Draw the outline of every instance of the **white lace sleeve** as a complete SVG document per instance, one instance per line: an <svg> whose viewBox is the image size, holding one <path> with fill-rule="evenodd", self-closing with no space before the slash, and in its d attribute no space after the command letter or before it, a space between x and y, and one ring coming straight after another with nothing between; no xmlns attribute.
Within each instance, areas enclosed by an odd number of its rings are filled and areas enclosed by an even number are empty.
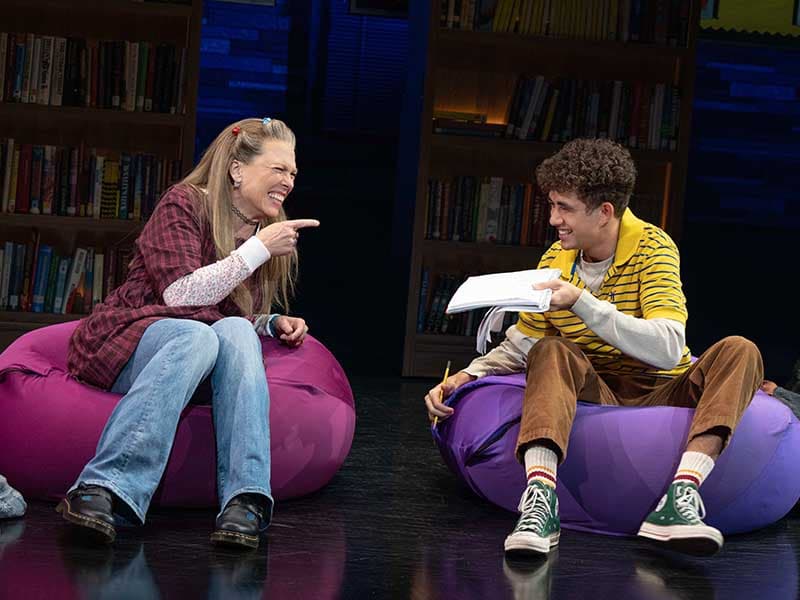
<svg viewBox="0 0 800 600"><path fill-rule="evenodd" d="M206 306L218 304L225 298L258 267L270 259L270 253L254 235L226 258L195 270L170 284L163 292L163 298L166 306Z"/></svg>
<svg viewBox="0 0 800 600"><path fill-rule="evenodd" d="M238 253L234 252L228 257L215 263L200 268L176 280L165 289L163 293L164 302L168 306L208 306L217 304L227 297L236 287L250 275L249 267L245 261Z"/></svg>

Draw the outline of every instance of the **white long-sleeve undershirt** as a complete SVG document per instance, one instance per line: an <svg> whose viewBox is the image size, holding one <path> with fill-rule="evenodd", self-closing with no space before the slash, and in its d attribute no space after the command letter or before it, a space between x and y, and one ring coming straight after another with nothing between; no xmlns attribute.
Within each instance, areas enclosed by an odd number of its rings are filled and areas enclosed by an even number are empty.
<svg viewBox="0 0 800 600"><path fill-rule="evenodd" d="M183 306L187 305L204 306L217 304L225 298L241 283L270 258L270 253L259 239L253 235L226 258L200 268L176 280L165 289L162 295L166 306Z"/></svg>
<svg viewBox="0 0 800 600"><path fill-rule="evenodd" d="M682 323L666 318L649 319L637 318L619 311L612 303L598 299L584 289L571 310L599 337L625 354L660 369L672 369L681 359L685 345L685 328ZM487 354L472 361L464 371L476 377L521 372L525 370L529 351L538 338L527 336L513 325L506 330L506 339ZM578 266L578 275L585 281L593 281L595 290L599 289L603 277L598 277L597 263L585 263L582 259ZM602 266L604 276L613 259L607 259Z"/></svg>
<svg viewBox="0 0 800 600"><path fill-rule="evenodd" d="M244 281L260 266L270 259L270 253L257 237L252 236L226 258L200 268L176 280L165 289L162 295L166 306L208 306L217 304L226 298L238 285ZM273 314L259 314L254 317L254 329L261 335L273 336L272 321L279 315Z"/></svg>

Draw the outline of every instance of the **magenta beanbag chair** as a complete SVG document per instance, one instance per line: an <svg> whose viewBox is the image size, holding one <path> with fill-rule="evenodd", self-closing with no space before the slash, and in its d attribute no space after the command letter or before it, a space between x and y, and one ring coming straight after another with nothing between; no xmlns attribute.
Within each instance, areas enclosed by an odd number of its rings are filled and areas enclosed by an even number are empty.
<svg viewBox="0 0 800 600"><path fill-rule="evenodd" d="M567 528L614 535L633 535L666 489L678 467L694 409L667 407L627 408L579 403L566 460L558 469L558 493L562 526ZM707 513L706 522L726 533L746 532L763 527L783 518L800 499L800 423L787 406L762 392L757 392L728 445L701 490ZM485 377L460 388L446 403L456 408L453 416L439 423L432 433L447 465L480 497L514 512L525 485L524 469L513 456L518 435L525 378L521 375Z"/></svg>
<svg viewBox="0 0 800 600"><path fill-rule="evenodd" d="M20 337L0 355L0 472L28 498L58 498L64 494L93 455L103 427L120 396L79 383L67 373L66 362L68 340L78 322L69 322L35 330ZM272 491L276 499L292 498L318 490L328 482L342 465L352 444L355 424L354 398L347 379L339 363L320 342L309 336L304 344L294 350L268 338L261 341L270 394L272 473ZM210 406L189 405L181 418L169 462L153 504L162 506L211 507L217 506L214 433Z"/></svg>

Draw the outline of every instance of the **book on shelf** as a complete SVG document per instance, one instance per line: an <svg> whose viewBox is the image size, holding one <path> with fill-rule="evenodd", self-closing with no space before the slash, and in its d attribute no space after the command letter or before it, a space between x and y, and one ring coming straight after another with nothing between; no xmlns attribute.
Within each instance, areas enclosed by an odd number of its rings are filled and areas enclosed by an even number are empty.
<svg viewBox="0 0 800 600"><path fill-rule="evenodd" d="M63 310L65 297L65 289L68 282L71 260L69 256L61 256L59 259L59 264L55 280L55 284L53 301L52 312L58 314L62 314L66 311Z"/></svg>
<svg viewBox="0 0 800 600"><path fill-rule="evenodd" d="M532 183L504 182L503 177L487 177L459 176L447 180L429 179L425 231L425 239L476 242L487 242L510 245L545 246L552 236L547 215L547 199Z"/></svg>
<svg viewBox="0 0 800 600"><path fill-rule="evenodd" d="M16 212L25 213L29 212L30 184L32 153L32 144L25 143L20 146L18 158L18 164L17 183L14 206Z"/></svg>
<svg viewBox="0 0 800 600"><path fill-rule="evenodd" d="M0 102L4 101L5 97L5 90L6 72L7 68L6 65L8 53L7 49L8 43L8 33L0 30Z"/></svg>
<svg viewBox="0 0 800 600"><path fill-rule="evenodd" d="M31 239L26 244L7 241L0 243L0 310L16 310L30 312L86 314L112 290L125 275L124 269L117 269L116 265L126 263L130 259L132 247L126 245L101 248L78 248L68 254L60 254L55 246L42 242L38 230L34 230Z"/></svg>
<svg viewBox="0 0 800 600"><path fill-rule="evenodd" d="M35 36L31 33L25 33L23 39L23 51L24 61L22 65L23 71L21 75L21 80L20 101L27 103L29 100L30 91L31 75L35 50Z"/></svg>
<svg viewBox="0 0 800 600"><path fill-rule="evenodd" d="M650 3L639 0L605 0L588 4L574 1L535 0L450 0L442 3L439 23L442 28L516 34L587 40L631 41L670 46L686 46L690 0L656 0Z"/></svg>
<svg viewBox="0 0 800 600"><path fill-rule="evenodd" d="M55 36L45 35L40 37L41 41L41 53L38 84L38 94L36 100L39 105L50 105L51 88L55 42Z"/></svg>
<svg viewBox="0 0 800 600"><path fill-rule="evenodd" d="M56 286L59 271L60 259L61 258L54 249L51 255L49 268L46 283L45 281L44 303L42 312L49 313L54 313L53 306L55 296Z"/></svg>
<svg viewBox="0 0 800 600"><path fill-rule="evenodd" d="M7 159L7 163L10 173L8 191L6 196L5 194L3 203L7 212L15 212L16 208L16 202L19 164L20 160L20 147L14 147Z"/></svg>
<svg viewBox="0 0 800 600"><path fill-rule="evenodd" d="M67 301L66 312L76 314L82 314L88 312L86 308L90 308L91 295L90 290L92 285L94 258L94 250L91 248L87 248L83 263L83 267L79 277L78 283L72 291Z"/></svg>
<svg viewBox="0 0 800 600"><path fill-rule="evenodd" d="M559 278L562 272L558 269L532 269L520 271L508 272L468 277L455 291L445 309L445 314L451 314L489 307L478 328L476 347L479 353L484 353L487 343L491 342L491 331L497 329L507 312L547 312L552 294L551 289L535 290L533 285Z"/></svg>
<svg viewBox="0 0 800 600"><path fill-rule="evenodd" d="M8 302L8 309L14 311L20 309L20 298L23 280L24 267L27 250L26 245L21 243L14 243L13 257L9 283Z"/></svg>
<svg viewBox="0 0 800 600"><path fill-rule="evenodd" d="M45 296L49 279L53 253L53 247L47 244L42 244L39 251L35 273L35 281L33 286L32 301L30 309L33 312L43 312L45 304Z"/></svg>
<svg viewBox="0 0 800 600"><path fill-rule="evenodd" d="M19 305L21 310L25 311L29 311L32 303L32 282L35 275L34 270L38 260L38 255L40 243L40 234L37 230L33 230L30 243L26 245L25 259L23 264L22 279L22 284L19 292L20 298Z"/></svg>
<svg viewBox="0 0 800 600"><path fill-rule="evenodd" d="M486 113L481 113L466 111L433 108L433 120L440 119L451 121L456 121L466 123L478 123L476 124L486 123L488 116Z"/></svg>
<svg viewBox="0 0 800 600"><path fill-rule="evenodd" d="M91 308L93 308L103 300L104 273L105 254L102 252L95 251L94 256L93 278L92 282L91 303Z"/></svg>
<svg viewBox="0 0 800 600"><path fill-rule="evenodd" d="M499 125L439 120L434 120L434 132L480 137L502 137L521 140L558 143L579 137L603 137L612 139L633 148L674 151L677 147L680 116L680 90L678 86L651 82L612 80L596 81L566 78L546 78L541 75L520 75L507 105L505 125Z"/></svg>
<svg viewBox="0 0 800 600"><path fill-rule="evenodd" d="M28 32L0 32L0 101L57 106L80 106L131 111L150 111L174 114L185 114L184 91L188 58L187 49L167 42L157 43L134 40L108 40L35 34Z"/></svg>
<svg viewBox="0 0 800 600"><path fill-rule="evenodd" d="M14 250L14 243L10 241L5 241L3 251L2 273L0 279L0 310L5 310L8 304L8 300L11 276Z"/></svg>
<svg viewBox="0 0 800 600"><path fill-rule="evenodd" d="M77 247L70 263L70 270L66 282L61 310L61 314L70 313L75 299L75 292L78 287L84 272L87 253L87 248Z"/></svg>
<svg viewBox="0 0 800 600"><path fill-rule="evenodd" d="M27 102L36 104L38 102L40 67L42 44L41 36L34 36L30 33L32 40L33 48L31 65L29 79L30 77Z"/></svg>
<svg viewBox="0 0 800 600"><path fill-rule="evenodd" d="M64 70L66 62L66 48L67 42L66 38L59 36L54 37L52 65L49 104L53 106L62 106L64 87Z"/></svg>
<svg viewBox="0 0 800 600"><path fill-rule="evenodd" d="M60 146L20 143L12 138L0 139L0 191L2 201L0 212L123 219L140 221L150 214L161 192L180 176L180 161L151 155L122 153L80 146Z"/></svg>
<svg viewBox="0 0 800 600"><path fill-rule="evenodd" d="M462 121L458 120L439 118L433 119L433 132L437 134L459 135L494 138L503 137L505 125L499 124Z"/></svg>
<svg viewBox="0 0 800 600"><path fill-rule="evenodd" d="M433 283L431 289L429 304L420 306L419 321L425 322L420 332L437 334L452 333L459 333L456 327L452 327L451 318L445 314L445 308L450 297L463 279L463 275L456 273L437 273L432 276Z"/></svg>
<svg viewBox="0 0 800 600"><path fill-rule="evenodd" d="M30 179L29 204L29 208L28 212L32 214L41 214L42 210L42 179L44 163L44 147L39 145L34 145L31 150Z"/></svg>
<svg viewBox="0 0 800 600"><path fill-rule="evenodd" d="M0 163L0 168L2 168L2 187L0 187L0 211L4 212L8 211L11 180L13 160L15 145L13 137L2 142L3 149L2 156L2 163Z"/></svg>

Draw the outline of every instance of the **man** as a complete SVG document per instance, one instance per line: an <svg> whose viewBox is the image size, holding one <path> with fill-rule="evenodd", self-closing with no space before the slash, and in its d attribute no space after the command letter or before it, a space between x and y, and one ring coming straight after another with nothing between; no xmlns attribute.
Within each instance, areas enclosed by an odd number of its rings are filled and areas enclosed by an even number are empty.
<svg viewBox="0 0 800 600"><path fill-rule="evenodd" d="M665 544L676 550L703 555L714 554L724 544L721 532L703 523L704 509L698 489L710 472L762 380L763 372L761 356L752 342L740 337L728 337L713 345L693 364L685 341L686 305L679 273L679 254L675 244L664 231L635 217L627 206L635 184L636 170L628 150L607 139L577 139L565 145L536 169L537 184L549 198L551 224L559 237L540 260L539 268L561 268L561 279L538 285L553 290L549 313L522 313L499 346L428 392L425 399L430 418L446 419L454 410L441 402L462 384L482 376L526 371L527 376L517 454L527 471L528 483L520 502L521 517L505 542L505 550L547 554L559 541L560 526L555 488L557 465L565 459L577 401L624 406L683 406L696 408L685 450L674 479L654 511L644 520L638 534Z"/></svg>

